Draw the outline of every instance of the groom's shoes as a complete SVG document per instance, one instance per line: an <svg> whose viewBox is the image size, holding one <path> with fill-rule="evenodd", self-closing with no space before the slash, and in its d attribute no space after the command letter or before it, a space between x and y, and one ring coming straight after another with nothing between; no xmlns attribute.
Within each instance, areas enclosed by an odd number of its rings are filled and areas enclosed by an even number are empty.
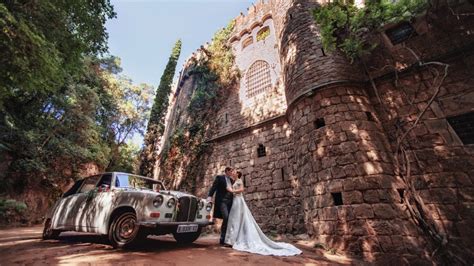
<svg viewBox="0 0 474 266"><path fill-rule="evenodd" d="M223 242L218 243L223 247L232 247L232 246Z"/></svg>

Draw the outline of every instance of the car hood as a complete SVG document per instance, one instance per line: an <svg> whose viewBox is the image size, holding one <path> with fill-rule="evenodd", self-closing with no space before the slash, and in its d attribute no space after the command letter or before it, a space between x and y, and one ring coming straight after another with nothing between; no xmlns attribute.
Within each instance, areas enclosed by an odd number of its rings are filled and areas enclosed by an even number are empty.
<svg viewBox="0 0 474 266"><path fill-rule="evenodd" d="M195 197L194 195L187 193L179 191L168 190L166 191L160 191L159 193L163 195L173 195L179 198L182 197L186 196L189 197Z"/></svg>
<svg viewBox="0 0 474 266"><path fill-rule="evenodd" d="M178 198L186 196L189 197L195 197L194 195L184 192L179 191L167 190L161 190L158 192L146 189L134 188L129 188L122 191L132 191L149 194L160 195L172 195Z"/></svg>

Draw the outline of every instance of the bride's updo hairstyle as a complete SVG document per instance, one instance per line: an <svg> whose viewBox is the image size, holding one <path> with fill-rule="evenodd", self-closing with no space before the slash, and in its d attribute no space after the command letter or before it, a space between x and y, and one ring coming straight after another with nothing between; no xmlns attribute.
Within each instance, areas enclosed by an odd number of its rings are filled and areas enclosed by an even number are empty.
<svg viewBox="0 0 474 266"><path fill-rule="evenodd" d="M237 171L237 175L239 179L241 178L242 174L240 171Z"/></svg>

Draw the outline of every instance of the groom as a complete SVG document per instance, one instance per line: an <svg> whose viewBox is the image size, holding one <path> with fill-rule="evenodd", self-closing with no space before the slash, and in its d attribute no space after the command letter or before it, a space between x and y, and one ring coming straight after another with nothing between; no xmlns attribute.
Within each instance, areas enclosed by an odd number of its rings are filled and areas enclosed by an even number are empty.
<svg viewBox="0 0 474 266"><path fill-rule="evenodd" d="M217 175L208 194L207 201L212 201L212 195L216 194L215 202L214 211L213 217L223 219L221 229L220 244L225 245L224 241L225 239L226 233L229 214L232 206L233 196L231 192L227 191L226 187L232 185L232 176L235 175L235 170L230 167L226 167L224 171L225 175Z"/></svg>

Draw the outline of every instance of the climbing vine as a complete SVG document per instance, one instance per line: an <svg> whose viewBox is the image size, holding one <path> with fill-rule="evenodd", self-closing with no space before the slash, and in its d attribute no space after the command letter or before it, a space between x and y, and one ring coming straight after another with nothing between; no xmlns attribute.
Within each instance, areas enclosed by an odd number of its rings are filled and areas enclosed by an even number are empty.
<svg viewBox="0 0 474 266"><path fill-rule="evenodd" d="M367 54L377 45L369 42L369 37L371 33L381 30L385 25L392 23L397 23L403 21L408 21L419 15L427 9L428 5L427 0L402 0L394 2L388 0L374 1L367 1L365 7L361 8L356 7L352 1L343 1L339 0L327 4L317 9L313 10L314 19L320 27L322 45L325 50L330 51L335 49L339 49L352 61Z"/></svg>
<svg viewBox="0 0 474 266"><path fill-rule="evenodd" d="M183 76L189 77L193 77L194 82L193 86L194 90L186 109L186 115L185 123L178 126L173 133L170 139L169 145L165 146L161 155L161 162L162 168L172 175L178 175L175 170L180 169L186 173L186 178L189 186L194 186L195 178L198 174L200 163L208 145L205 141L206 134L210 127L210 118L214 117L219 105L218 100L225 90L234 84L238 77L238 72L233 68L234 64L234 57L230 48L227 43L234 27L234 20L229 25L216 33L213 38L211 44L206 47L202 47L199 52L200 56L193 58L190 66L184 71ZM173 183L172 186L180 186Z"/></svg>
<svg viewBox="0 0 474 266"><path fill-rule="evenodd" d="M324 49L330 51L338 48L352 62L357 59L361 59L376 47L377 43L370 43L370 36L379 31L387 24L409 21L425 12L429 12L430 0L403 0L395 2L383 0L366 2L366 6L362 8L355 7L353 3L338 1L327 4L313 11L314 18L320 27L321 39ZM403 202L413 220L426 235L435 248L431 256L440 258L444 263L454 263L468 264L456 254L463 248L448 240L446 235L442 234L437 225L429 215L429 210L417 189L412 167L413 162L420 164L412 147L407 139L410 132L417 127L425 114L437 97L448 74L449 65L443 62L433 61L424 62L411 48L403 47L413 56L416 61L413 69L423 72L427 71L433 75L432 81L425 84L430 84L431 96L424 108L418 113L413 123L409 118L405 126L398 123L394 124L397 130L395 137L395 149L394 154L396 175L400 177L406 188ZM377 86L366 66L364 60L360 60L363 66L383 112L389 113L379 94ZM406 94L406 88L400 83L395 61L392 65L383 66L394 69L395 86ZM406 99L415 108L413 99ZM402 121L406 118L401 117L396 121Z"/></svg>

